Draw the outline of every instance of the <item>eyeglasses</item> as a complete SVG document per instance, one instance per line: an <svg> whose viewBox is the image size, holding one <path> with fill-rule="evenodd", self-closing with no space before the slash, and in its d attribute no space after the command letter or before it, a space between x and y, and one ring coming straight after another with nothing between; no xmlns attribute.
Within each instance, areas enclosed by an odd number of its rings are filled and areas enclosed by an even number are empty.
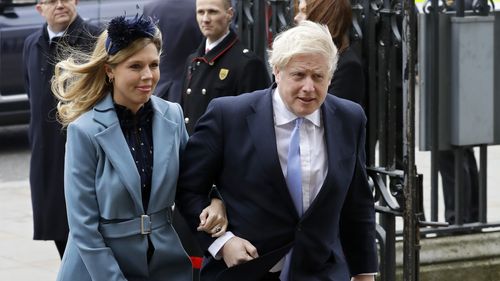
<svg viewBox="0 0 500 281"><path fill-rule="evenodd" d="M42 4L54 6L58 4L60 1L61 3L62 4L66 4L71 1L73 0L44 0L46 1L41 1L40 4Z"/></svg>

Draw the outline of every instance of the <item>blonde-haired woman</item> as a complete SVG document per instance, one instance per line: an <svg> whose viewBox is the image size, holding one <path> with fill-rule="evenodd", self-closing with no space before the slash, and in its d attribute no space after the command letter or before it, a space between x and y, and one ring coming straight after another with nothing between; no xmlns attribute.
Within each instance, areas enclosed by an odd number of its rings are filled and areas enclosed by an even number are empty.
<svg viewBox="0 0 500 281"><path fill-rule="evenodd" d="M174 204L180 157L187 140L187 135L180 106L151 96L159 78L159 62L161 46L161 34L151 19L136 16L133 20L120 17L113 19L106 30L99 37L93 53L88 59L81 60L82 54L76 54L77 60L71 58L57 64L52 86L53 92L59 98L58 110L60 121L67 129L67 144L65 166L65 192L70 231L68 243L57 280L192 280L192 266L172 225L172 208ZM204 210L200 216L203 220L200 229L217 236L224 232L227 224L224 207L220 200L212 198L212 204Z"/></svg>

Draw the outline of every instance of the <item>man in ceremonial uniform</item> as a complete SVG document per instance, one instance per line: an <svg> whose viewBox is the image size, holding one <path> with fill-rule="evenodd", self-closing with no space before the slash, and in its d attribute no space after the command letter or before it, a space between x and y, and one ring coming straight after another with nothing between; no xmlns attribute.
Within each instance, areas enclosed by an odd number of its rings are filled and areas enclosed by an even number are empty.
<svg viewBox="0 0 500 281"><path fill-rule="evenodd" d="M263 61L254 53L243 46L234 30L230 26L234 13L230 0L196 0L196 17L200 30L205 37L197 51L189 56L186 63L185 78L181 102L184 112L187 131L191 134L198 119L204 112L209 102L216 97L234 95L249 92L260 89L267 88L270 84L270 76Z"/></svg>

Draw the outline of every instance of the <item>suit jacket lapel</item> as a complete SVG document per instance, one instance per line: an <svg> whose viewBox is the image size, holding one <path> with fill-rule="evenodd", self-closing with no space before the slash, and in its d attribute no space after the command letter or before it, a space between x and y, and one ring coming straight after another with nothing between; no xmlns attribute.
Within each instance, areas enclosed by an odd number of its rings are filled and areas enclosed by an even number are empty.
<svg viewBox="0 0 500 281"><path fill-rule="evenodd" d="M307 211L304 214L303 218L313 211L316 205L323 200L330 189L338 187L339 179L342 175L342 172L338 169L338 164L341 159L342 151L341 152L342 144L342 140L343 122L340 122L335 112L335 106L331 103L329 103L327 98L321 108L322 112L322 121L323 119L325 138L326 142L328 170L325 180L318 194L311 204ZM333 201L328 204L334 203Z"/></svg>
<svg viewBox="0 0 500 281"><path fill-rule="evenodd" d="M142 197L140 189L140 176L138 172L132 156L129 150L128 145L123 135L114 107L111 95L109 94L100 102L94 107L94 120L106 127L105 129L96 135L96 140L105 152L106 156L112 164L132 198L137 212L141 213L143 212L142 203Z"/></svg>
<svg viewBox="0 0 500 281"><path fill-rule="evenodd" d="M268 178L272 180L274 186L279 193L281 198L286 198L287 206L296 213L296 209L288 190L284 176L282 172L277 151L275 130L274 129L274 121L272 105L272 93L273 89L270 88L265 95L261 96L252 106L255 112L247 117L247 121L251 138L255 146L256 151L261 163L263 171L268 174Z"/></svg>
<svg viewBox="0 0 500 281"><path fill-rule="evenodd" d="M171 151L174 144L177 128L178 125L165 118L166 110L161 110L156 103L154 99L152 99L153 105L155 112L153 116L153 127L152 131L153 135L153 147L154 145L153 154L153 168L151 192L152 195L159 194L161 188L167 188L164 183L167 176L168 166L170 162L171 155L176 152ZM159 211L154 209L158 206L165 206L159 202L156 201L163 199L159 196L151 196L150 199L148 212L152 212Z"/></svg>

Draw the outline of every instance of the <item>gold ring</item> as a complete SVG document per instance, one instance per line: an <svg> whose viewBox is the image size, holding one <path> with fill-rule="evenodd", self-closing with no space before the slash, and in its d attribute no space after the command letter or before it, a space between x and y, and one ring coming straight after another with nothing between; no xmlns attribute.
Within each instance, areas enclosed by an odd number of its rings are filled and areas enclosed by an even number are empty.
<svg viewBox="0 0 500 281"><path fill-rule="evenodd" d="M216 226L215 232L219 232L223 229L219 226L217 228Z"/></svg>

